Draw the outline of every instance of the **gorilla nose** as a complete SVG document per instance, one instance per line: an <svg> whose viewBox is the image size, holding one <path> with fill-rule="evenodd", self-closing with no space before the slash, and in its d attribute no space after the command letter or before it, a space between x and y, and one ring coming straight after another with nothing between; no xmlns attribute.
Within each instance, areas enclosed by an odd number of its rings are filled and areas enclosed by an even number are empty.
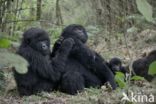
<svg viewBox="0 0 156 104"><path fill-rule="evenodd" d="M46 44L42 44L42 49L44 50L48 49L48 46Z"/></svg>

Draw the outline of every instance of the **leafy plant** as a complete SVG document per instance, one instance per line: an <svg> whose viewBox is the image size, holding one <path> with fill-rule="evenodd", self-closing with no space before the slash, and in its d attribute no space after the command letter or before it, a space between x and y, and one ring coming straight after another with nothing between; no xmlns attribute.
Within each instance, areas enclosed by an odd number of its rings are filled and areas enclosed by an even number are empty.
<svg viewBox="0 0 156 104"><path fill-rule="evenodd" d="M27 72L29 70L27 69L28 63L25 59L18 55L11 53L8 52L1 49L0 52L0 69L7 66L8 67L15 67L15 70L20 73L23 74Z"/></svg>
<svg viewBox="0 0 156 104"><path fill-rule="evenodd" d="M126 85L125 79L125 75L121 72L116 72L115 79L115 80L119 86L120 88L124 88Z"/></svg>
<svg viewBox="0 0 156 104"><path fill-rule="evenodd" d="M153 16L152 6L146 1L148 0L136 0L137 7L140 12L145 18L147 21L152 22L153 20L152 14Z"/></svg>
<svg viewBox="0 0 156 104"><path fill-rule="evenodd" d="M9 40L5 38L0 38L0 48L9 48L11 45L10 40Z"/></svg>
<svg viewBox="0 0 156 104"><path fill-rule="evenodd" d="M130 79L132 80L136 80L134 81L140 80L144 80L144 77L139 76L135 75L137 76L134 76Z"/></svg>
<svg viewBox="0 0 156 104"><path fill-rule="evenodd" d="M115 80L119 86L119 88L125 88L126 87L128 83L127 84L128 80L126 80L124 73L120 72L116 72L115 79ZM135 75L136 76L133 76L129 79L135 81L141 80L144 80L144 77L139 76Z"/></svg>
<svg viewBox="0 0 156 104"><path fill-rule="evenodd" d="M55 28L51 28L47 30L50 36L50 37L53 41L50 42L53 44L54 44L54 43L59 37L61 33L62 29L61 27L57 27Z"/></svg>
<svg viewBox="0 0 156 104"><path fill-rule="evenodd" d="M151 63L149 67L148 74L151 75L156 75L156 61L155 61Z"/></svg>

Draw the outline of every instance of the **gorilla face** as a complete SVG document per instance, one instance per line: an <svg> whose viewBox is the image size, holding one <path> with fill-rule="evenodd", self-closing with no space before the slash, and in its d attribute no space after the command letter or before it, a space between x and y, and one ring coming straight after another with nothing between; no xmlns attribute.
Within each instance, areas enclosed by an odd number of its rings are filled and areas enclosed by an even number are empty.
<svg viewBox="0 0 156 104"><path fill-rule="evenodd" d="M25 43L25 44L30 46L30 47L38 52L39 52L43 55L46 56L44 55L49 55L50 53L50 42L49 38L48 33L47 33L43 30L39 29L35 29L33 28L31 29L30 29L24 33L24 38L23 43Z"/></svg>
<svg viewBox="0 0 156 104"><path fill-rule="evenodd" d="M114 74L116 74L116 72L121 72L125 74L130 72L126 69L127 68L122 65L122 60L116 57L114 58L113 58L109 61L108 65L110 69L111 69Z"/></svg>
<svg viewBox="0 0 156 104"><path fill-rule="evenodd" d="M87 33L86 32L83 28L77 28L79 27L75 28L74 27L73 31L75 35L75 38L76 36L78 40L79 39L84 43L87 41L88 37Z"/></svg>
<svg viewBox="0 0 156 104"><path fill-rule="evenodd" d="M88 38L87 32L86 31L84 27L78 24L74 24L70 25L64 28L62 33L61 34L61 35L57 41L55 42L51 56L52 57L54 57L57 52L57 51L61 45L64 40L64 39L71 38L74 40L74 45L75 43L74 48L76 45L78 41L79 43L79 41L84 44L87 42ZM74 52L73 49L72 52Z"/></svg>
<svg viewBox="0 0 156 104"><path fill-rule="evenodd" d="M33 49L35 49L40 52L44 55L46 55L50 54L50 46L49 48L50 45L48 41L49 40L44 40L40 41L36 42L38 43L33 43L32 45Z"/></svg>
<svg viewBox="0 0 156 104"><path fill-rule="evenodd" d="M88 38L87 32L86 31L84 27L80 25L74 24L72 25L70 25L65 28L62 34L63 37L65 38L69 38L69 37L74 39L78 39L82 41L83 43L87 43L86 42Z"/></svg>
<svg viewBox="0 0 156 104"><path fill-rule="evenodd" d="M114 73L118 71L121 71L122 64L120 59L118 58L112 58L109 63L111 68L111 69Z"/></svg>

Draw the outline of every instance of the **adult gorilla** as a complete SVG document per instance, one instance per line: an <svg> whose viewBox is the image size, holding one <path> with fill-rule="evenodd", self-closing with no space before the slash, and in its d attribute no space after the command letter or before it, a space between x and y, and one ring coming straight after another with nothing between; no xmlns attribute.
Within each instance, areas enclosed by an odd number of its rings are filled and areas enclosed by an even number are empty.
<svg viewBox="0 0 156 104"><path fill-rule="evenodd" d="M73 39L69 38L70 39L65 39L61 45L60 49L59 49L57 54L51 59L53 60L49 60L50 50L50 41L48 35L44 30L37 28L30 28L32 29L28 29L23 35L23 39L19 49L17 52L17 54L18 54L25 58L29 63L28 72L25 74L21 74L15 71L14 72L14 76L17 84L18 90L20 95L28 95L35 94L42 91L50 91L54 90L57 84L57 80L58 82L60 78L60 72L59 74L58 70L63 70L64 66L65 66L65 62L67 58L69 53L72 48L74 42Z"/></svg>
<svg viewBox="0 0 156 104"><path fill-rule="evenodd" d="M53 58L57 54L59 49L61 45L63 40L67 38L71 38L74 39L75 43L71 52L66 63L65 70L62 70L61 72L63 76L62 77L60 85L60 90L66 93L72 94L76 94L77 92L82 90L86 87L96 87L100 86L106 82L110 82L111 85L114 90L116 88L116 84L114 80L114 76L110 69L107 67L106 62L100 55L88 48L85 44L88 38L86 31L83 26L74 24L75 25L70 25L65 28L61 35L60 39L55 43L51 57Z"/></svg>
<svg viewBox="0 0 156 104"><path fill-rule="evenodd" d="M134 61L132 66L135 73L135 74L143 77L148 81L152 81L156 76L154 76L148 75L148 71L149 67L152 62L156 61L156 50L151 51L147 56L141 58Z"/></svg>

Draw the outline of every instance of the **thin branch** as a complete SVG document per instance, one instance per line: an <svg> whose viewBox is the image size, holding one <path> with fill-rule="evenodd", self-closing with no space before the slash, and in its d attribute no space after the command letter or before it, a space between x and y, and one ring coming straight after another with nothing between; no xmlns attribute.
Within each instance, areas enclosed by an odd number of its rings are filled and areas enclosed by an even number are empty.
<svg viewBox="0 0 156 104"><path fill-rule="evenodd" d="M36 9L36 7L31 7L33 8L21 8L13 10L9 10L4 13L8 13L13 12L26 10L29 9L27 10L32 9Z"/></svg>

